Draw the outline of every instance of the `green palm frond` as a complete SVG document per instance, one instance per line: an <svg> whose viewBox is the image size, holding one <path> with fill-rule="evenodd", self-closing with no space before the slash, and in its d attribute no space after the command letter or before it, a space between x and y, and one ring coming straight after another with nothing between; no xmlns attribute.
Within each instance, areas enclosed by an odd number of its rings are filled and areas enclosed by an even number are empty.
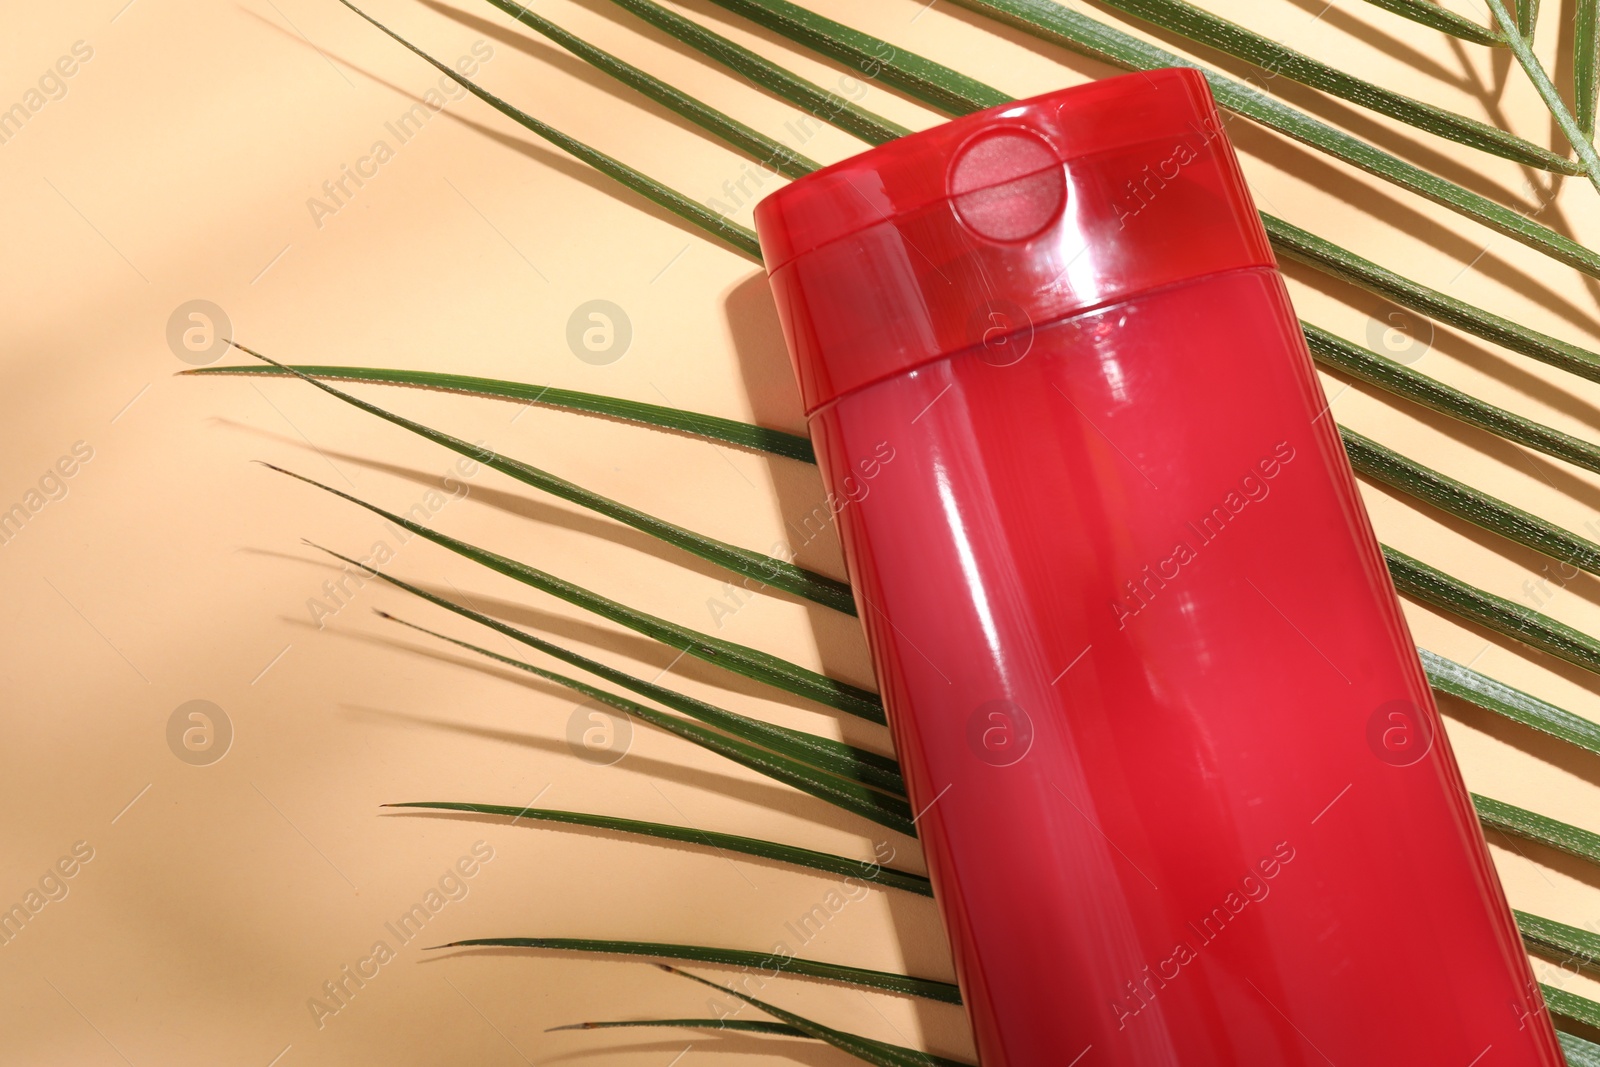
<svg viewBox="0 0 1600 1067"><path fill-rule="evenodd" d="M867 787L861 779L823 771L804 762L739 739L738 731L762 738L763 742L772 746L773 741L756 730L741 730L738 722L724 722L725 733L719 733L569 677L545 670L505 655L415 626L411 627L495 661L560 685L590 700L597 701L783 783L900 833L916 836L912 811L905 799ZM358 566L346 557L336 557Z"/></svg>
<svg viewBox="0 0 1600 1067"><path fill-rule="evenodd" d="M1558 1029L1557 1035L1568 1067L1600 1067L1600 1046L1584 1039Z"/></svg>
<svg viewBox="0 0 1600 1067"><path fill-rule="evenodd" d="M397 579L385 576L388 583L552 656L731 735L817 769L902 797L906 791L897 761L891 758L803 731L783 727L726 710L609 667L520 630L484 614ZM436 638L526 670L527 665L380 611L380 616Z"/></svg>
<svg viewBox="0 0 1600 1067"><path fill-rule="evenodd" d="M808 438L711 415L699 414L665 406L552 387L450 373L371 368L300 365L299 366L227 366L198 368L181 372L186 375L222 376L303 376L326 380L400 385L510 401L599 416L694 436L733 446L815 463L814 451Z"/></svg>
<svg viewBox="0 0 1600 1067"><path fill-rule="evenodd" d="M1573 47L1574 69L1574 94L1577 126L1583 138L1592 142L1595 134L1597 94L1600 94L1600 77L1596 76L1600 68L1600 3L1595 0L1577 0Z"/></svg>
<svg viewBox="0 0 1600 1067"><path fill-rule="evenodd" d="M617 832L706 848L786 864L798 868L847 877L931 898L932 888L926 877L882 866L870 860L861 860L743 836L612 816L509 805L434 801L395 803L384 807L402 809L418 809L428 812L453 812L510 818L514 824L526 821L576 826Z"/></svg>
<svg viewBox="0 0 1600 1067"><path fill-rule="evenodd" d="M1396 483L1424 481L1432 487L1421 497L1533 547L1564 550L1558 557L1580 565L1593 565L1592 545L1528 514L1410 462L1364 438L1346 431L1345 440L1357 469ZM1525 608L1486 594L1390 549L1386 553L1404 587L1448 611L1483 616L1475 619L1521 641L1532 635L1550 644L1577 641L1569 653L1592 657L1593 640ZM1424 650L1419 650L1431 683L1436 689L1600 754L1600 726ZM635 409L633 418L642 424L677 429L691 422L707 439L748 442L755 427L726 420L712 425L671 409L671 416ZM387 575L380 575L388 582L530 644L539 639ZM333 371L329 376L368 381L390 381L389 371L377 376L363 371ZM549 651L558 647L542 642L534 646ZM605 403L585 406L608 408Z"/></svg>
<svg viewBox="0 0 1600 1067"><path fill-rule="evenodd" d="M296 376L336 398L533 487L617 521L720 566L761 586L772 586L853 616L856 609L846 584L783 560L728 544L628 506L525 463L504 457L484 448L379 408L302 373ZM234 346L273 366L293 372L258 352L238 344Z"/></svg>
<svg viewBox="0 0 1600 1067"><path fill-rule="evenodd" d="M1569 435L1487 403L1313 325L1302 323L1312 355L1321 363L1431 409L1592 470L1600 471L1600 449ZM630 171L630 187L639 188L638 182L655 189L650 198L665 205L689 200L637 171ZM694 223L735 250L749 253L739 238L718 226L708 226L696 213L679 213L682 218ZM786 0L740 0L740 4L755 4L763 11L770 9L784 13L784 25L805 21ZM908 63L919 57L896 51L894 61ZM840 34L840 40L852 41L860 34ZM513 108L504 112L514 118L524 114ZM450 75L464 85L471 84L457 73ZM539 126L528 126L538 132L543 124L526 116ZM414 52L422 53L396 36Z"/></svg>
<svg viewBox="0 0 1600 1067"><path fill-rule="evenodd" d="M1587 175L1600 192L1600 158L1590 140L1573 117L1531 46L1533 0L1518 4L1518 14L1514 20L1501 0L1486 0L1493 12L1510 49L1544 101L1564 135L1575 150L1582 165L1581 172Z"/></svg>
<svg viewBox="0 0 1600 1067"><path fill-rule="evenodd" d="M269 468L315 486L375 513L397 526L511 578L713 664L843 712L881 724L885 722L881 702L875 693L822 675L775 656L693 630L640 611L505 556L473 546L306 477L267 464Z"/></svg>
<svg viewBox="0 0 1600 1067"><path fill-rule="evenodd" d="M1503 41L1495 32L1469 20L1429 0L1366 0L1371 4L1428 27L1476 44L1491 45L1504 45Z"/></svg>
<svg viewBox="0 0 1600 1067"><path fill-rule="evenodd" d="M1438 693L1462 700L1596 754L1600 754L1600 725L1419 647L1419 655L1431 687Z"/></svg>
<svg viewBox="0 0 1600 1067"><path fill-rule="evenodd" d="M827 1027L732 988L724 987L671 966L660 963L661 969L725 993L796 1028L808 1036L825 1042L862 1060L885 1067L950 1067L952 1062L921 1052L884 1044Z"/></svg>
<svg viewBox="0 0 1600 1067"><path fill-rule="evenodd" d="M1600 0L1576 0L1572 81L1566 99L1533 51L1536 0L1488 0L1493 25L1482 26L1426 0L1367 0L1373 6L1476 47L1504 49L1541 98L1575 159L1486 122L1408 96L1306 54L1184 0L1107 0L1106 5L1202 55L1207 50L1489 156L1557 175L1581 175L1600 190L1600 158L1592 145L1600 86ZM203 368L188 374L298 377L341 401L546 493L631 527L741 577L756 591L777 591L853 614L846 583L669 522L532 465L496 455L325 383L401 384L594 415L804 462L816 461L810 442L793 433L621 398L445 372L282 364L241 346L268 366ZM412 629L594 700L878 826L916 836L899 764L890 756L732 711L621 671L379 570L385 583L633 695L628 697L380 612ZM1222 108L1454 212L1583 274L1600 279L1600 255L1547 225L1353 136L1270 94L1052 0L956 0L962 7L1048 43L1130 71L1178 65L1200 68ZM877 723L886 721L878 695L773 655L677 625L498 553L461 541L329 486L292 474L466 559L661 643L787 694ZM1277 254L1492 344L1592 382L1600 382L1600 354L1412 280L1279 217L1262 215ZM711 0L717 6L784 40L946 114L960 115L1011 100L1000 88L785 0ZM1502 408L1306 322L1301 327L1321 368L1586 471L1600 473L1600 446ZM1569 566L1600 575L1600 545L1341 426L1343 445L1359 475ZM743 836L598 814L456 801L418 801L389 807L593 829L722 852L928 897L929 879L866 861ZM813 172L820 163L512 0L489 0L498 10L775 174L793 178ZM613 0L620 8L763 90L872 145L910 132L654 0ZM1386 546L1383 553L1398 589L1417 602L1599 674L1600 639ZM489 92L342 0L352 10L496 111L745 258L760 263L760 247L752 230ZM676 1018L579 1023L576 1028L722 1028L758 1036L817 1039L867 1063L951 1067L954 1061L833 1029L672 966L664 969L717 990L775 1020ZM1434 690L1600 756L1600 725L1431 652L1418 651ZM503 947L661 959L747 968L770 962L771 953L662 942L540 937L475 937L441 947ZM1600 835L1504 801L1473 795L1483 827L1600 865ZM789 958L780 973L954 1004L960 996L948 982ZM1600 974L1600 934L1536 915L1515 913L1530 952ZM1600 1004L1546 985L1545 1000L1562 1028L1600 1027ZM1600 1046L1562 1032L1569 1064L1600 1067Z"/></svg>
<svg viewBox="0 0 1600 1067"><path fill-rule="evenodd" d="M1285 77L1450 140L1533 167L1569 174L1582 173L1582 167L1544 148L1482 122L1407 97L1319 61L1182 0L1106 0L1110 7L1254 65L1276 77ZM1006 6L996 0L995 8Z"/></svg>
<svg viewBox="0 0 1600 1067"><path fill-rule="evenodd" d="M1384 546L1384 556L1397 588L1402 593L1590 671L1600 672L1600 641L1537 611L1469 585L1394 549Z"/></svg>
<svg viewBox="0 0 1600 1067"><path fill-rule="evenodd" d="M653 181L627 165L571 137L486 91L448 66L439 62L366 14L348 0L339 0L344 5L482 101L554 145L671 212L716 235L731 247L752 258L759 258L759 244L754 232Z"/></svg>
<svg viewBox="0 0 1600 1067"><path fill-rule="evenodd" d="M790 177L800 177L817 169L819 165L778 141L699 101L608 53L593 47L549 20L510 0L489 0L493 5L582 59L698 125L713 131L736 149Z"/></svg>
<svg viewBox="0 0 1600 1067"><path fill-rule="evenodd" d="M823 90L752 51L650 0L612 0L616 4L744 78L870 144L882 144L911 132L905 127L863 109L835 93Z"/></svg>
<svg viewBox="0 0 1600 1067"><path fill-rule="evenodd" d="M1557 850L1590 862L1600 864L1600 835L1550 818L1504 802L1473 794L1472 799L1481 820L1486 827Z"/></svg>
<svg viewBox="0 0 1600 1067"><path fill-rule="evenodd" d="M952 1004L961 1004L960 992L953 983L912 977L881 971L802 959L790 954L652 942L544 937L467 938L437 947L442 948L475 947L499 947L619 955L635 958L670 959L754 969L845 984L881 992L887 992Z"/></svg>

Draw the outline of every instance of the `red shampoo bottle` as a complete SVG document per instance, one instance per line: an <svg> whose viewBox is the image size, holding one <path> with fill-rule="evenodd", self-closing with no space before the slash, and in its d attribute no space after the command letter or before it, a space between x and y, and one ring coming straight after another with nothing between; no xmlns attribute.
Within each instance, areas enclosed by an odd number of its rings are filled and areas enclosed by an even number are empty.
<svg viewBox="0 0 1600 1067"><path fill-rule="evenodd" d="M1191 69L1124 76L985 111L881 147L797 181L757 206L757 226L823 473L836 500L845 554L984 1067L1557 1067L1562 1059L1274 259L1204 79Z"/></svg>

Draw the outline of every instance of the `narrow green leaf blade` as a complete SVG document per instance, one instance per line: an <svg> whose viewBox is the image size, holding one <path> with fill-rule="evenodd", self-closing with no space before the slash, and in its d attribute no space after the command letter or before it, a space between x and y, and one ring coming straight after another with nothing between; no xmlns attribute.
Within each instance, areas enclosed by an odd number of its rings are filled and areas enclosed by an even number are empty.
<svg viewBox="0 0 1600 1067"><path fill-rule="evenodd" d="M549 1028L546 1032L627 1028L669 1028L721 1030L810 1039L809 1035L795 1027L782 1023L754 1020L720 1019L685 1019L588 1021Z"/></svg>
<svg viewBox="0 0 1600 1067"><path fill-rule="evenodd" d="M568 411L591 414L708 439L746 449L813 463L816 458L810 441L806 437L719 417L680 410L676 408L539 385L441 372L317 365L286 365L282 367L230 366L200 368L179 372L189 376L285 376L302 375L319 379L406 386L514 401Z"/></svg>
<svg viewBox="0 0 1600 1067"><path fill-rule="evenodd" d="M1513 914L1524 940L1540 954L1562 964L1577 963L1589 969L1600 965L1600 938L1594 932L1514 909Z"/></svg>
<svg viewBox="0 0 1600 1067"><path fill-rule="evenodd" d="M1538 612L1472 586L1387 546L1382 546L1385 559L1396 586L1400 592L1469 620L1546 653L1600 674L1600 641Z"/></svg>
<svg viewBox="0 0 1600 1067"><path fill-rule="evenodd" d="M783 0L711 0L718 6L733 12L858 71L861 75L881 82L947 112L960 114L1008 102L1012 99L999 90L928 59Z"/></svg>
<svg viewBox="0 0 1600 1067"><path fill-rule="evenodd" d="M1301 322L1312 356L1320 363L1423 406L1591 471L1600 472L1600 449L1587 442L1485 402L1315 326Z"/></svg>
<svg viewBox="0 0 1600 1067"><path fill-rule="evenodd" d="M1581 134L1592 144L1596 129L1597 95L1600 91L1600 78L1596 75L1600 67L1600 0L1576 0L1576 11L1574 49L1574 93L1576 105L1576 120Z"/></svg>
<svg viewBox="0 0 1600 1067"><path fill-rule="evenodd" d="M961 1004L960 992L954 984L880 971L802 959L791 954L642 941L547 937L495 937L458 940L438 947L509 947L606 954L662 959L672 959L754 969L768 977L774 970L784 975L818 979L952 1004Z"/></svg>
<svg viewBox="0 0 1600 1067"><path fill-rule="evenodd" d="M472 609L392 577L383 576L388 583L554 657L729 734L828 773L903 796L906 789L896 760L805 731L787 728L732 712L636 677L583 656ZM496 654L380 611L380 616L436 638L499 659Z"/></svg>
<svg viewBox="0 0 1600 1067"><path fill-rule="evenodd" d="M724 735L577 680L471 644L413 626L417 629L483 656L563 686L731 760L834 805L909 836L916 836L911 810L906 800L867 788L856 781L829 774L789 758ZM361 565L345 557L330 553L357 566Z"/></svg>
<svg viewBox="0 0 1600 1067"><path fill-rule="evenodd" d="M807 1034L879 1067L937 1067L934 1061L925 1054L882 1044L827 1027L731 988L724 987L671 966L659 964L664 970L725 993L801 1030Z"/></svg>
<svg viewBox="0 0 1600 1067"><path fill-rule="evenodd" d="M860 880L931 898L931 885L926 877L881 866L876 863L743 836L626 818L560 810L460 802L430 801L389 804L384 807L468 813L507 817L515 823L524 820L599 829L700 846Z"/></svg>
<svg viewBox="0 0 1600 1067"><path fill-rule="evenodd" d="M1566 853L1593 863L1600 863L1600 835L1570 825L1510 804L1472 793L1471 799L1484 826Z"/></svg>
<svg viewBox="0 0 1600 1067"><path fill-rule="evenodd" d="M316 481L268 464L269 468L322 489L381 516L400 527L500 573L713 664L833 708L881 724L885 723L881 702L875 693L824 676L772 655L695 631L634 609L515 560L463 542Z"/></svg>
<svg viewBox="0 0 1600 1067"><path fill-rule="evenodd" d="M1470 669L1420 647L1418 652L1431 686L1437 691L1466 701L1596 754L1600 754L1600 725Z"/></svg>
<svg viewBox="0 0 1600 1067"><path fill-rule="evenodd" d="M697 124L710 129L752 159L789 177L799 177L818 169L818 164L785 145L720 111L706 105L616 56L597 48L513 0L487 0L495 7L559 45L599 70Z"/></svg>
<svg viewBox="0 0 1600 1067"><path fill-rule="evenodd" d="M1430 504L1478 526L1546 554L1564 564L1600 575L1600 545L1571 533L1532 514L1414 462L1352 430L1341 428L1341 436L1355 471Z"/></svg>
<svg viewBox="0 0 1600 1067"><path fill-rule="evenodd" d="M1557 1019L1557 1037L1563 1052L1567 1067L1600 1067L1600 1046L1575 1035L1570 1034L1559 1029L1561 1019Z"/></svg>
<svg viewBox="0 0 1600 1067"><path fill-rule="evenodd" d="M640 172L562 132L483 89L448 66L439 62L363 12L348 0L339 0L348 8L484 102L537 135L657 204L755 261L760 262L759 242L755 233L652 179Z"/></svg>
<svg viewBox="0 0 1600 1067"><path fill-rule="evenodd" d="M1515 0L1516 13L1515 26L1515 32L1523 38L1531 40L1535 32L1539 7L1539 0ZM1509 27L1502 27L1502 32L1506 31Z"/></svg>
<svg viewBox="0 0 1600 1067"><path fill-rule="evenodd" d="M1546 1004L1552 1014L1590 1027L1600 1028L1600 1005L1587 999L1542 983L1539 985Z"/></svg>
<svg viewBox="0 0 1600 1067"><path fill-rule="evenodd" d="M1105 0L1113 8L1262 68L1273 76L1281 76L1319 90L1457 143L1537 168L1569 174L1582 172L1580 166L1544 147L1483 122L1397 93L1317 60L1226 19L1181 0Z"/></svg>
<svg viewBox="0 0 1600 1067"><path fill-rule="evenodd" d="M529 485L605 516L746 578L745 588L771 586L853 616L856 608L847 584L768 555L744 549L698 533L603 496L529 464L509 458L391 412L302 374L297 377L342 401ZM290 369L252 349L234 341L234 346L276 368Z"/></svg>
<svg viewBox="0 0 1600 1067"><path fill-rule="evenodd" d="M594 1021L553 1028L550 1032L560 1030L584 1030L622 1028L659 1027L686 1029L723 1030L758 1033L766 1035L812 1039L813 1035L798 1027L783 1023L754 1020L719 1019L663 1019L651 1020ZM863 1038L856 1039L887 1054L896 1054L920 1058L913 1060L929 1067L969 1067L962 1062Z"/></svg>
<svg viewBox="0 0 1600 1067"><path fill-rule="evenodd" d="M1495 46L1504 44L1503 40L1492 31L1459 15L1429 0L1366 0L1371 4L1421 24L1473 43Z"/></svg>
<svg viewBox="0 0 1600 1067"><path fill-rule="evenodd" d="M617 4L681 42L759 86L792 103L818 118L877 146L911 132L905 127L860 108L839 94L824 90L780 67L754 52L650 0L612 0Z"/></svg>
<svg viewBox="0 0 1600 1067"><path fill-rule="evenodd" d="M1600 354L1527 327L1402 276L1264 211L1261 216L1276 253L1388 299L1399 305L1511 350L1593 381L1600 381Z"/></svg>

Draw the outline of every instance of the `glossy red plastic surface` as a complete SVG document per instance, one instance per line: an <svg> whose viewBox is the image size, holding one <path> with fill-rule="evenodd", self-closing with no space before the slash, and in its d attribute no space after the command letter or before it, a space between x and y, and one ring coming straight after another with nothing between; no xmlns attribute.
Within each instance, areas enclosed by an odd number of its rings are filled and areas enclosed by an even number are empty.
<svg viewBox="0 0 1600 1067"><path fill-rule="evenodd" d="M1283 286L1202 81L1190 71L1133 75L962 119L863 155L769 199L757 216L851 574L984 1067L1556 1067L1562 1059ZM1151 186L1131 216L1104 195L1145 152L1163 186ZM1029 140L965 151L989 130L1021 131L1057 152L1053 163ZM843 180L884 191L877 214L852 213ZM1191 159L1164 172L1174 141L1193 136ZM1131 148L1115 116L1135 113Z"/></svg>

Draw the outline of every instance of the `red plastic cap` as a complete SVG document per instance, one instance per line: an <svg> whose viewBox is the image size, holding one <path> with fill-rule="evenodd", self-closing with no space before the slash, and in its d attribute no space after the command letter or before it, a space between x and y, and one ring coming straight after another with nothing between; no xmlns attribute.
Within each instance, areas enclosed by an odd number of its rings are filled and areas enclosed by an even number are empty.
<svg viewBox="0 0 1600 1067"><path fill-rule="evenodd" d="M994 108L889 143L796 181L758 204L754 217L808 413L853 389L980 345L983 357L1002 364L1022 357L1033 328L1162 286L1233 269L1276 265L1204 77L1191 68L1172 68L1109 79Z"/></svg>

